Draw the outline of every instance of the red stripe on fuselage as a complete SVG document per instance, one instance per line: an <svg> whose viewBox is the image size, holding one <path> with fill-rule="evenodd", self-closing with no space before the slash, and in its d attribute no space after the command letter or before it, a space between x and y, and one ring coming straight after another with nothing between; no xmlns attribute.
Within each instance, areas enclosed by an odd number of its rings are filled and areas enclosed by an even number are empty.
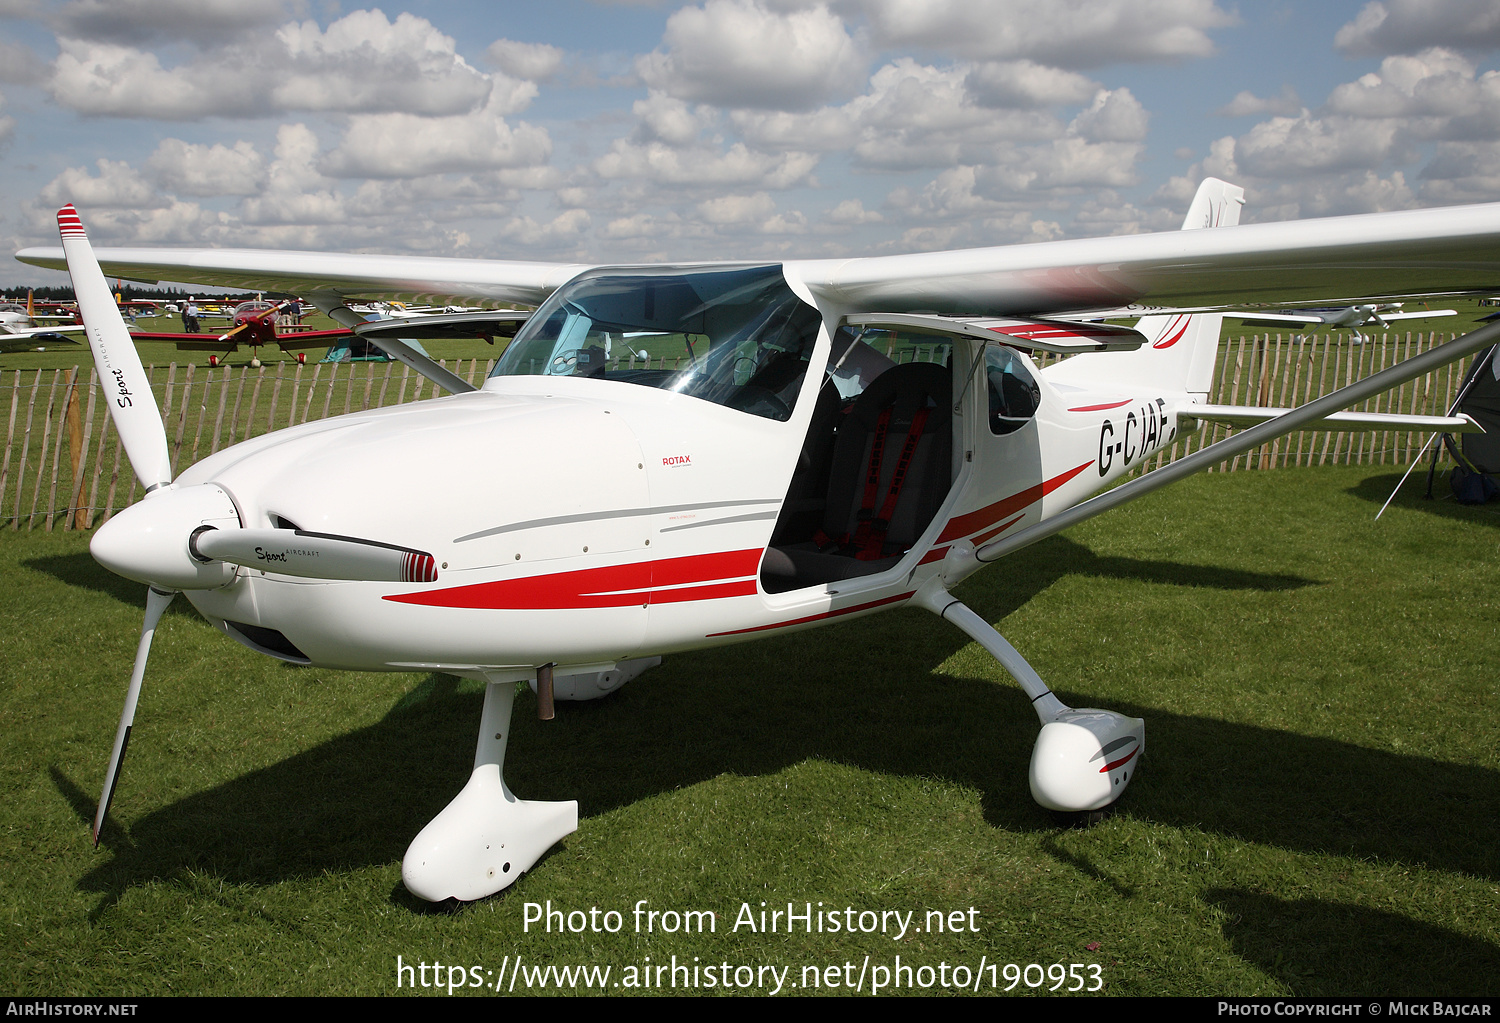
<svg viewBox="0 0 1500 1023"><path fill-rule="evenodd" d="M1086 412L1107 410L1117 408L1131 403L1135 399L1128 399L1113 403L1091 405L1067 409L1071 412Z"/></svg>
<svg viewBox="0 0 1500 1023"><path fill-rule="evenodd" d="M984 532L974 537L972 542L976 545L983 544L1020 521L1025 515L1017 515L1017 516L995 528Z"/></svg>
<svg viewBox="0 0 1500 1023"><path fill-rule="evenodd" d="M385 596L385 600L429 606L495 610L600 608L702 600L756 594L755 578L762 549L749 549L555 573L460 586L433 591Z"/></svg>
<svg viewBox="0 0 1500 1023"><path fill-rule="evenodd" d="M908 599L913 595L915 591L905 593L841 609L765 625L711 634L706 638L744 634L783 628L849 614Z"/></svg>
<svg viewBox="0 0 1500 1023"><path fill-rule="evenodd" d="M999 520L1024 509L1064 484L1094 463L1090 460L1051 479L980 509L950 519L936 542L942 543L968 535L990 526Z"/></svg>

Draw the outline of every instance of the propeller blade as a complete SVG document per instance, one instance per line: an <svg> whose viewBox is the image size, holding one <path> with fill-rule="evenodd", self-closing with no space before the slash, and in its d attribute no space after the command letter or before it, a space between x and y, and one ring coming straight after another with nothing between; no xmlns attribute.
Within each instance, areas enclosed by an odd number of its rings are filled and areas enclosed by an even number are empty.
<svg viewBox="0 0 1500 1023"><path fill-rule="evenodd" d="M327 580L395 582L432 582L438 578L434 557L429 553L358 538L289 529L220 529L204 527L195 532L189 543L190 552L200 560L217 560L274 573Z"/></svg>
<svg viewBox="0 0 1500 1023"><path fill-rule="evenodd" d="M70 204L59 210L57 216L63 249L99 377L108 397L111 414L132 467L147 492L169 483L172 477L168 445L160 413L142 364L74 207Z"/></svg>
<svg viewBox="0 0 1500 1023"><path fill-rule="evenodd" d="M146 612L136 656L127 690L126 698L114 743L93 828L94 846L98 845L103 823L113 796L132 728L144 673L156 627L162 615L175 596L175 592L164 592L148 587Z"/></svg>

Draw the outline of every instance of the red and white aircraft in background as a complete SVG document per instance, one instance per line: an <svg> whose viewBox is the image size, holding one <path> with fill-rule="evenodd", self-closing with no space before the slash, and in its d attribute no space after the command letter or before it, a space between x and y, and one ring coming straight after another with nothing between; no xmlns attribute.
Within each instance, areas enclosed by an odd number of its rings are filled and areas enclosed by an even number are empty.
<svg viewBox="0 0 1500 1023"><path fill-rule="evenodd" d="M74 313L58 314L37 311L29 295L25 306L17 302L0 302L0 353L9 353L36 349L35 340L63 341L72 344L78 343L73 339L64 336L69 333L83 333L85 329L81 322L70 324L45 325L38 322L48 319L77 319Z"/></svg>
<svg viewBox="0 0 1500 1023"><path fill-rule="evenodd" d="M110 570L149 585L146 620L95 824L96 839L115 786L156 621L179 591L225 636L283 661L357 670L447 672L488 682L474 770L465 788L413 841L402 864L406 886L425 899L475 899L506 887L577 824L577 804L518 801L502 778L515 682L535 681L541 702L603 695L662 655L808 628L911 603L948 619L998 657L1030 696L1041 726L1029 771L1034 798L1057 811L1091 811L1111 804L1137 774L1145 723L1104 710L1067 708L1012 646L948 591L984 563L1282 433L1337 419L1341 428L1473 430L1467 417L1378 416L1337 411L1493 342L1500 325L1488 326L1294 411L1225 409L1206 404L1219 335L1219 313L1146 317L1134 329L1046 319L1050 313L1142 302L1190 306L1329 298L1361 279L1367 296L1492 286L1500 276L1500 204L1237 227L1242 190L1211 178L1200 189L1181 232L864 259L622 267L228 250L101 250L110 275L299 293L352 327L348 297L538 304L480 390L427 361L423 370L454 395L307 424L238 444L174 475L156 402L74 210L58 213L64 249L25 249L20 260L70 269L121 439L148 496L97 530L91 551ZM1094 498L1201 421L1233 416L1266 422ZM1040 372L1029 355L1040 350L1076 354Z"/></svg>

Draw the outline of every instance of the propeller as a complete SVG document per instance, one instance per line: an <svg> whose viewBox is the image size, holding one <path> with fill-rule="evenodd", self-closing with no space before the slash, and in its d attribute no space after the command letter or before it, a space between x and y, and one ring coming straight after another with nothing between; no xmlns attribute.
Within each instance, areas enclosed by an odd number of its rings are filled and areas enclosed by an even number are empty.
<svg viewBox="0 0 1500 1023"><path fill-rule="evenodd" d="M148 493L170 482L172 475L167 440L160 413L143 366L90 245L77 212L71 204L60 209L57 216L63 249L98 373L108 395L111 415L134 471Z"/></svg>
<svg viewBox="0 0 1500 1023"><path fill-rule="evenodd" d="M253 336L257 336L260 329L269 327L272 341L275 337L274 319L288 303L283 302L273 306L269 309L247 316L244 322L234 326L217 339L221 342L226 342L236 338L242 332L250 331Z"/></svg>
<svg viewBox="0 0 1500 1023"><path fill-rule="evenodd" d="M240 566L277 574L328 580L415 583L436 581L437 569L432 554L372 540L286 528L245 528L237 503L225 489L217 484L173 485L169 451L161 415L138 354L73 205L58 211L58 223L65 255L94 359L109 401L111 415L133 470L146 488L145 500L120 512L97 529L90 545L92 555L110 571L148 584L146 615L94 823L96 846L117 783L132 727L153 636L158 622L178 591L215 589L232 583ZM225 335L265 321L277 311L272 309Z"/></svg>
<svg viewBox="0 0 1500 1023"><path fill-rule="evenodd" d="M110 757L101 795L93 825L93 843L97 847L107 811L111 801L130 736L146 664L155 630L162 614L176 596L176 592L166 592L148 586L147 606L138 647L129 682L125 701Z"/></svg>
<svg viewBox="0 0 1500 1023"><path fill-rule="evenodd" d="M150 496L172 480L169 451L160 413L138 354L97 261L75 208L70 203L57 212L58 226L79 309L100 378L108 395L111 415L131 466ZM130 736L144 672L156 626L176 593L148 587L145 619L93 826L93 841L97 845Z"/></svg>

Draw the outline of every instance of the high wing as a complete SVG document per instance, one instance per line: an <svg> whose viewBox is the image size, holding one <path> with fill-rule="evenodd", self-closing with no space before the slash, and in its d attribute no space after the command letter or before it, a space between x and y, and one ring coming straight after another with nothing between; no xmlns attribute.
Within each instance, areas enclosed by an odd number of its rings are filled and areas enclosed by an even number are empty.
<svg viewBox="0 0 1500 1023"><path fill-rule="evenodd" d="M1300 302L1341 296L1386 297L1441 291L1492 289L1500 279L1500 204L1483 205L1064 241L962 251L791 263L814 295L837 307L998 315L1039 314L1141 303L1160 306L1222 308L1251 301Z"/></svg>
<svg viewBox="0 0 1500 1023"><path fill-rule="evenodd" d="M387 298L410 302L440 302L475 299L535 305L589 265L579 264L305 252L276 250L103 248L95 250L106 275L141 281L174 281L270 292L305 293L332 292L343 298ZM16 253L20 261L54 269L67 270L61 247L34 247Z"/></svg>
<svg viewBox="0 0 1500 1023"><path fill-rule="evenodd" d="M830 312L939 313L996 316L1027 316L1146 303L1163 306L1224 308L1259 301L1278 304L1349 298L1362 300L1454 290L1500 289L1500 203L1332 218L892 256L787 261L786 273ZM559 286L590 267L584 264L312 253L264 250L115 248L96 250L106 274L138 280L187 282L275 291L439 301L476 300L536 305ZM61 248L23 249L16 258L35 265L64 269Z"/></svg>

